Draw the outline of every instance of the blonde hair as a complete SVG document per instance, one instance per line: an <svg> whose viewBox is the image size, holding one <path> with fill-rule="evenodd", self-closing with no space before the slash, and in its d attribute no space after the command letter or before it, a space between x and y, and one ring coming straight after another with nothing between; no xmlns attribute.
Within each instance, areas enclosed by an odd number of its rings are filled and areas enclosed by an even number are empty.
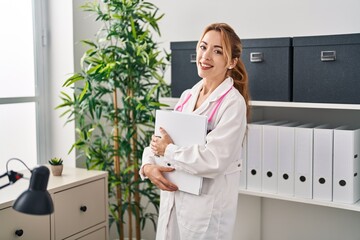
<svg viewBox="0 0 360 240"><path fill-rule="evenodd" d="M250 106L249 104L250 98L248 82L248 77L246 69L241 58L242 48L241 40L232 28L228 24L224 23L214 23L209 25L205 28L203 33L200 39L203 39L206 33L210 31L215 31L221 34L223 52L226 60L226 64L229 64L232 60L237 59L236 65L232 68L228 70L228 76L232 77L234 81L234 86L240 93L244 97L246 105L247 114L247 118L249 119L250 113ZM200 42L199 40L197 48L198 49Z"/></svg>

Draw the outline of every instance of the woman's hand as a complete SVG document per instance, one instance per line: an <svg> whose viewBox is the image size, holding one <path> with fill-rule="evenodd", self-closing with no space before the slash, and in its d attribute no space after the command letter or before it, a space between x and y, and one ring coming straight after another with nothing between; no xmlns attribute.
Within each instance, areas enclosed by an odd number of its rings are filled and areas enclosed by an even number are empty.
<svg viewBox="0 0 360 240"><path fill-rule="evenodd" d="M163 176L163 172L169 172L174 171L174 168L166 167L153 164L148 164L144 166L143 165L143 169L144 175L148 177L152 183L156 185L159 189L166 191L176 191L179 189L176 185L169 181Z"/></svg>
<svg viewBox="0 0 360 240"><path fill-rule="evenodd" d="M161 137L153 135L152 138L150 145L152 152L157 156L164 156L165 150L168 145L172 143L173 143L173 141L166 131L162 128L160 126L160 131Z"/></svg>

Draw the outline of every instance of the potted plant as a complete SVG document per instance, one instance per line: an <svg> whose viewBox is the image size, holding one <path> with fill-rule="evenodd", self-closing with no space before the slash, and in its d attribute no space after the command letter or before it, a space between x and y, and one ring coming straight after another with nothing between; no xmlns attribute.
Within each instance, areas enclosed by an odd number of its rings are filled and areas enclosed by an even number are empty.
<svg viewBox="0 0 360 240"><path fill-rule="evenodd" d="M50 166L53 176L60 176L62 175L63 167L63 160L61 158L57 158L56 157L52 158L48 161L50 165Z"/></svg>
<svg viewBox="0 0 360 240"><path fill-rule="evenodd" d="M158 212L159 200L158 190L148 181L142 181L138 172L143 149L149 144L151 136L154 130L154 121L155 109L159 109L163 104L159 103L159 96L169 96L170 90L163 78L165 69L168 64L169 56L166 52L159 50L159 46L153 39L153 34L160 34L158 22L164 15L159 15L157 7L153 4L142 0L107 0L100 3L89 2L82 6L83 10L94 13L97 20L103 23L96 36L96 40L83 40L88 47L81 60L81 71L68 78L63 86L74 88L74 95L70 96L64 92L61 93L62 103L57 107L67 109L64 113L68 118L67 122L75 121L76 125L77 138L70 151L75 147L78 151L78 155L85 157L87 169L98 169L108 171L109 175L108 182L109 195L110 225L116 224L120 240L124 240L124 223L128 228L128 238L132 239L134 231L137 239L141 239L141 230L149 219L155 226ZM148 206L153 206L155 211L149 213Z"/></svg>

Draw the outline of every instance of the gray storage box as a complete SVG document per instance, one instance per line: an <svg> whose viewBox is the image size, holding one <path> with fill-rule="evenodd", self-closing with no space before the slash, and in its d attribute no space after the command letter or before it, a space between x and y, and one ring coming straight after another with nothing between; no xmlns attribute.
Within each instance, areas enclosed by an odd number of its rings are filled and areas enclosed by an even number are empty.
<svg viewBox="0 0 360 240"><path fill-rule="evenodd" d="M360 34L346 34L344 35L318 36L306 37L294 37L293 42L294 52L293 100L299 102L337 103L360 103Z"/></svg>
<svg viewBox="0 0 360 240"><path fill-rule="evenodd" d="M250 96L252 100L273 101L292 101L292 57L291 38L266 38L262 39L242 39L243 49L242 58L247 70L249 77Z"/></svg>
<svg viewBox="0 0 360 240"><path fill-rule="evenodd" d="M197 72L196 59L196 49L197 41L190 41L186 42L170 42L171 54L171 85L172 97L180 97L181 93L185 90L190 88L197 83L200 79Z"/></svg>

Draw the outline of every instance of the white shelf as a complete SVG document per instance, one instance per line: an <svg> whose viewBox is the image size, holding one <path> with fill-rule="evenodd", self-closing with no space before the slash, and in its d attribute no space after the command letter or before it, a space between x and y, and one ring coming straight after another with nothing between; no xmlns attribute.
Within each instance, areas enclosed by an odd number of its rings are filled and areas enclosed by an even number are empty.
<svg viewBox="0 0 360 240"><path fill-rule="evenodd" d="M296 108L301 108L322 109L329 109L350 110L360 110L360 104L345 104L323 103L317 103L295 102L288 102L268 101L250 101L250 105L254 107L275 107ZM175 105L178 102L179 98L174 98L168 97L170 98L160 98L160 102L169 105L168 109L172 109Z"/></svg>
<svg viewBox="0 0 360 240"><path fill-rule="evenodd" d="M360 104L344 104L324 103L316 103L296 102L286 102L266 101L251 101L250 104L251 106L268 107L277 107L298 108L302 108L323 109L331 109L350 110L360 110Z"/></svg>
<svg viewBox="0 0 360 240"><path fill-rule="evenodd" d="M332 202L320 201L312 199L299 198L295 197L287 196L276 194L262 192L240 189L239 192L241 194L266 198L273 199L283 200L288 201L303 203L314 205L329 207L354 211L360 212L360 201L357 202L353 204L345 204Z"/></svg>

